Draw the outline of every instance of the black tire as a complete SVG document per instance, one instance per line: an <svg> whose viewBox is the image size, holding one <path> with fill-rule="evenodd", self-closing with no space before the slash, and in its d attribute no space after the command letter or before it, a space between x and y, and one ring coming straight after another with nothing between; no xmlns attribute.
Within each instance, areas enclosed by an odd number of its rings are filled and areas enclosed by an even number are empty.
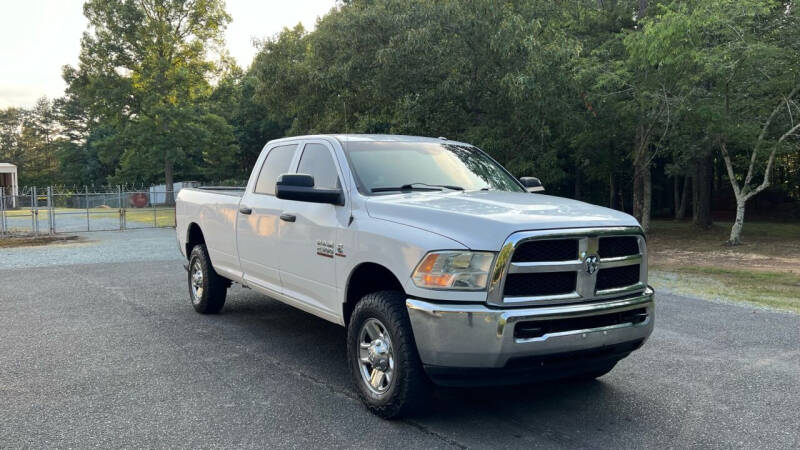
<svg viewBox="0 0 800 450"><path fill-rule="evenodd" d="M418 410L430 398L431 384L422 366L413 336L411 326L405 306L405 296L402 292L388 291L381 291L365 295L356 306L349 320L347 338L347 356L352 376L361 400L374 414L387 419L396 418L410 414ZM394 365L391 371L391 382L387 382L384 392L376 392L362 374L362 365L360 361L362 330L368 322L374 324L376 319L378 324L384 328L390 342ZM369 371L368 367L376 368L370 364L364 370Z"/></svg>
<svg viewBox="0 0 800 450"><path fill-rule="evenodd" d="M198 313L205 314L215 314L220 312L225 303L227 291L228 283L226 279L218 275L213 268L206 248L204 244L198 244L191 250L189 261L188 280L188 284L190 299L194 308ZM202 275L199 280L198 286L195 286L193 282L196 271Z"/></svg>

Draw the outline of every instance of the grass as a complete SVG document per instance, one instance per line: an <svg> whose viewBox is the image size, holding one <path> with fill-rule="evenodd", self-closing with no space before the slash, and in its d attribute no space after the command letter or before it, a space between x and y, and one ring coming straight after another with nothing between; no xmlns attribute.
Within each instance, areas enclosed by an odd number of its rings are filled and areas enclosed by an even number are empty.
<svg viewBox="0 0 800 450"><path fill-rule="evenodd" d="M154 220L155 220L156 227L175 227L175 212L173 208L155 208L155 215L153 209L126 209L126 221L144 224L153 224Z"/></svg>
<svg viewBox="0 0 800 450"><path fill-rule="evenodd" d="M148 225L152 227L155 220L155 227L170 227L175 226L174 208L164 207L166 208L145 208L141 209L135 208L129 208L125 210L126 220L134 228L140 228ZM119 210L115 208L89 208L88 213L90 219L115 218L119 216ZM72 215L81 215L85 217L87 213L87 209L69 208L57 208L53 210L58 221L59 216ZM18 209L16 210L6 210L6 217L14 219L26 218L31 221L31 210L27 209ZM46 209L38 209L38 215L39 221L48 221L50 212Z"/></svg>
<svg viewBox="0 0 800 450"><path fill-rule="evenodd" d="M82 240L77 236L65 235L47 236L37 235L39 236L8 236L0 238L0 248L24 247L33 246L40 246L55 243L60 243L79 242Z"/></svg>
<svg viewBox="0 0 800 450"><path fill-rule="evenodd" d="M702 231L695 228L689 222L655 221L648 236L650 271L650 282L657 288L661 287L679 293L714 299L720 298L787 310L800 313L800 223L745 222L742 238L744 245L733 247L724 245L729 233L731 223L716 223L710 230Z"/></svg>

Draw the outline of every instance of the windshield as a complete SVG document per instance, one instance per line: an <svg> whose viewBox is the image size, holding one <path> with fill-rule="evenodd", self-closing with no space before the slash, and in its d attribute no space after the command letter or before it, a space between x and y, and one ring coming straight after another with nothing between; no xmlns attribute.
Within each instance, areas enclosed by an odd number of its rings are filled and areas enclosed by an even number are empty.
<svg viewBox="0 0 800 450"><path fill-rule="evenodd" d="M478 149L471 146L431 142L346 142L343 146L351 167L359 184L359 190L366 194L410 190L477 190L486 189L519 192L525 192L517 180L498 164Z"/></svg>

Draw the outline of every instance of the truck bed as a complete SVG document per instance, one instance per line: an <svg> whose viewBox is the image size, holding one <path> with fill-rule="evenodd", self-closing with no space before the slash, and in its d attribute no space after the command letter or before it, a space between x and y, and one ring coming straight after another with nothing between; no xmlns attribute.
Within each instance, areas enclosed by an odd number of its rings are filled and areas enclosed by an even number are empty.
<svg viewBox="0 0 800 450"><path fill-rule="evenodd" d="M190 228L191 223L195 223L202 231L210 258L216 270L234 281L240 281L241 276L237 254L236 241L236 229L238 216L239 204L245 188L237 187L205 187L182 189L177 196L176 205L176 227L179 233L187 233ZM181 249L186 252L191 249ZM186 241L185 234L182 241Z"/></svg>
<svg viewBox="0 0 800 450"><path fill-rule="evenodd" d="M242 197L245 191L245 187L238 187L216 186L205 186L207 187L187 188L185 189L197 190L231 196Z"/></svg>

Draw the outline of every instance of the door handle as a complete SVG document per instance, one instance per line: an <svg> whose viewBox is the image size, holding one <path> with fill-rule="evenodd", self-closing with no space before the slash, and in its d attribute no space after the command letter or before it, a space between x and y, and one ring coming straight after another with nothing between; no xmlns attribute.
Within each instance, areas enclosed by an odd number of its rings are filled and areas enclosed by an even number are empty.
<svg viewBox="0 0 800 450"><path fill-rule="evenodd" d="M280 219L287 222L295 222L296 220L296 216L293 214L285 214L285 213L280 215Z"/></svg>
<svg viewBox="0 0 800 450"><path fill-rule="evenodd" d="M239 211L240 213L245 215L249 215L252 213L252 209L247 207L240 207Z"/></svg>

